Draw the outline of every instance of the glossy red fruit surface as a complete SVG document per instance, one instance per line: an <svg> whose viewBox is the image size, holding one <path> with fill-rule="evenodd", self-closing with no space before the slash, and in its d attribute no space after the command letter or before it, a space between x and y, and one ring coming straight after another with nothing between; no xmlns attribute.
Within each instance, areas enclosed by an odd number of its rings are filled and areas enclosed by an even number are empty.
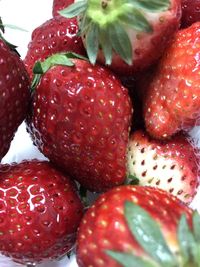
<svg viewBox="0 0 200 267"><path fill-rule="evenodd" d="M28 75L22 61L17 53L13 51L0 39L0 161L9 149L11 142L18 127L22 122L26 116L28 105L29 107L30 95L29 91L30 89L30 84L29 80Z"/></svg>
<svg viewBox="0 0 200 267"><path fill-rule="evenodd" d="M194 126L199 125L200 107L200 101L199 56L200 35L199 30L200 26L200 22L197 22L190 27L179 31L176 35L172 44L166 51L157 69L152 81L146 90L146 93L144 99L144 117L147 131L154 137L160 139L169 138L173 135L181 130L188 131Z"/></svg>
<svg viewBox="0 0 200 267"><path fill-rule="evenodd" d="M97 267L101 266L118 267L123 266L106 254L107 250L117 251L119 252L131 254L145 258L146 254L132 234L125 219L124 206L127 201L137 204L151 215L159 225L169 247L174 249L172 251L178 251L177 236L176 232L177 230L178 222L182 214L186 214L188 218L191 218L191 210L185 206L181 202L164 191L150 187L132 186L120 186L122 187L117 187L100 196L92 206L85 214L79 228L77 244L77 259L79 267L86 267L90 266ZM128 266L125 260L124 261L124 266ZM145 233L147 239L149 233Z"/></svg>
<svg viewBox="0 0 200 267"><path fill-rule="evenodd" d="M196 194L199 183L199 151L195 146L194 140L185 135L181 134L175 136L171 139L166 141L161 141L153 139L144 131L136 131L131 135L129 143L128 160L128 173L139 179L139 184L145 186L151 186L160 188L167 191L180 199L184 202L189 204L193 199Z"/></svg>
<svg viewBox="0 0 200 267"><path fill-rule="evenodd" d="M68 177L64 176L58 171L48 162L41 162L35 160L31 161L25 161L19 164L3 165L0 168L0 252L17 262L25 264L28 262L35 263L50 259L54 259L60 257L70 251L74 245L77 228L81 219L83 212L83 207L77 194L75 186Z"/></svg>
<svg viewBox="0 0 200 267"><path fill-rule="evenodd" d="M200 21L200 0L182 0L182 12L181 27L184 28L191 26L194 23Z"/></svg>
<svg viewBox="0 0 200 267"><path fill-rule="evenodd" d="M54 0L53 3L53 9L52 13L54 17L60 14L57 12L65 8L69 5L73 3L75 1L71 0Z"/></svg>
<svg viewBox="0 0 200 267"><path fill-rule="evenodd" d="M82 43L81 38L77 36L78 30L76 19L68 19L58 16L47 21L43 24L34 30L32 34L32 38L28 46L28 50L24 62L28 72L31 78L33 77L33 67L36 61L43 61L49 56L55 53L71 51L85 56L85 50Z"/></svg>
<svg viewBox="0 0 200 267"><path fill-rule="evenodd" d="M127 89L123 87L118 79L108 70L103 67L97 65L93 66L88 62L80 59L73 59L75 65L71 67L63 66L55 66L45 73L35 91L33 102L33 107L28 120L28 129L31 134L33 140L43 154L63 169L88 189L94 191L103 191L109 188L124 182L126 175L126 153L131 122L132 106Z"/></svg>

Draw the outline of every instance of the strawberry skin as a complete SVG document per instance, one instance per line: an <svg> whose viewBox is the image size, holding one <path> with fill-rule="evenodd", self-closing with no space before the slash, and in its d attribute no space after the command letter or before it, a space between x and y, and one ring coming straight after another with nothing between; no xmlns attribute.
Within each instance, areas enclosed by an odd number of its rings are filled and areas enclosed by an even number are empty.
<svg viewBox="0 0 200 267"><path fill-rule="evenodd" d="M198 151L195 147L193 142L187 137L181 134L178 135L167 141L161 141L155 140L150 137L143 131L136 131L130 136L128 155L128 166L127 164L128 173L139 179L139 184L144 186L148 185L149 186L158 187L171 193L188 204L192 201L197 191L199 172L199 166Z"/></svg>
<svg viewBox="0 0 200 267"><path fill-rule="evenodd" d="M77 228L81 219L83 212L83 207L77 194L75 186L67 176L64 176L49 163L34 160L30 161L25 161L19 164L14 163L11 165L2 165L0 168L0 206L1 210L0 217L0 252L16 261L23 264L30 263L36 263L51 259L55 259L62 256L71 250L74 245Z"/></svg>
<svg viewBox="0 0 200 267"><path fill-rule="evenodd" d="M69 5L75 2L72 0L54 0L53 3L53 12L52 10L53 17L57 17L56 16L60 14L58 12L63 9L67 7Z"/></svg>
<svg viewBox="0 0 200 267"><path fill-rule="evenodd" d="M200 0L182 0L182 14L181 23L181 27L184 28L191 26L194 23L200 21Z"/></svg>
<svg viewBox="0 0 200 267"><path fill-rule="evenodd" d="M200 22L197 22L190 27L179 31L175 37L172 45L167 50L160 63L152 81L146 89L146 94L144 98L144 117L147 131L154 137L160 139L168 138L181 130L188 131L195 125L199 125L200 107L200 101L199 58L200 35L199 30L200 26Z"/></svg>
<svg viewBox="0 0 200 267"><path fill-rule="evenodd" d="M22 122L25 118L30 99L30 95L29 91L30 87L30 82L25 68L18 54L14 50L13 52L4 41L0 39L0 161L9 150L10 144L18 127Z"/></svg>
<svg viewBox="0 0 200 267"><path fill-rule="evenodd" d="M137 204L149 213L159 225L169 247L174 251L179 251L176 232L178 221L183 213L185 213L189 219L191 216L191 210L184 205L165 191L151 187L133 186L127 186L117 187L101 195L93 205L87 211L81 222L78 233L77 246L77 261L79 267L86 267L91 266L95 267L104 266L114 267L129 266L136 266L134 265L127 265L125 261L123 266L106 254L106 250L119 251L125 253L134 254L141 257L145 257L145 253L132 235L125 219L123 207L126 201L129 201ZM166 265L157 265L160 266L168 266ZM148 233L144 234L148 237Z"/></svg>
<svg viewBox="0 0 200 267"><path fill-rule="evenodd" d="M85 50L82 43L81 38L77 36L78 30L76 19L66 19L58 16L47 21L33 31L32 35L32 39L28 46L28 51L26 56L24 60L25 65L29 74L32 80L33 74L32 70L34 65L36 61L43 61L49 56L55 53L59 52L70 51L83 55L85 55Z"/></svg>
<svg viewBox="0 0 200 267"><path fill-rule="evenodd" d="M102 191L124 182L126 174L126 153L132 113L132 105L126 88L122 86L120 82L110 71L103 67L97 65L93 66L88 61L73 58L74 66L71 67L58 65L53 67L46 72L42 77L39 84L36 88L33 103L33 109L28 120L28 130L31 134L34 143L46 157L55 163L80 182L83 186L92 191Z"/></svg>

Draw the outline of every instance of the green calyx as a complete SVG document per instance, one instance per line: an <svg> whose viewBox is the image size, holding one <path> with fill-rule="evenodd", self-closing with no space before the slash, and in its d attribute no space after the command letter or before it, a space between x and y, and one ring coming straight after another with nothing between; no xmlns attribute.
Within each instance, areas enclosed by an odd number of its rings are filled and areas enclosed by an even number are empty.
<svg viewBox="0 0 200 267"><path fill-rule="evenodd" d="M169 9L170 4L170 0L87 0L79 0L63 10L59 12L63 17L70 18L79 16L80 20L80 34L85 37L85 44L89 59L92 64L95 64L99 48L101 48L105 58L106 64L110 65L112 62L112 57L113 51L119 55L127 64L132 65L132 44L128 34L128 29L133 29L137 32L152 32L152 28L146 17L147 12L161 12Z"/></svg>
<svg viewBox="0 0 200 267"><path fill-rule="evenodd" d="M0 18L0 38L11 50L15 52L20 56L17 50L16 51L17 46L14 45L7 41L3 36L3 35L5 32L5 26L7 26L3 24L1 17Z"/></svg>
<svg viewBox="0 0 200 267"><path fill-rule="evenodd" d="M195 211L193 214L193 227L194 228L190 229L185 215L182 215L178 225L177 233L177 237L179 248L178 256L173 253L167 243L161 229L159 224L153 219L149 213L139 206L133 203L134 202L126 201L124 208L124 215L128 226L131 233L143 249L145 253L146 257L141 257L134 255L134 252L130 253L126 253L118 251L106 250L105 253L111 257L119 263L124 267L128 267L132 266L137 267L200 267L200 215Z"/></svg>
<svg viewBox="0 0 200 267"><path fill-rule="evenodd" d="M0 39L2 39L10 48L10 49L14 51L20 56L17 51L16 48L18 47L14 45L7 41L3 36L3 35L5 32L5 28L9 28L14 30L18 30L27 32L28 31L20 27L14 25L8 24L3 24L1 17L0 18Z"/></svg>
<svg viewBox="0 0 200 267"><path fill-rule="evenodd" d="M136 176L135 176L131 174L129 174L127 175L126 184L133 185L139 185L140 183L139 177L138 179Z"/></svg>
<svg viewBox="0 0 200 267"><path fill-rule="evenodd" d="M3 33L5 33L5 28L2 21L1 16L0 19L0 31Z"/></svg>
<svg viewBox="0 0 200 267"><path fill-rule="evenodd" d="M86 60L88 59L78 54L71 52L67 52L65 53L60 53L54 54L51 56L50 56L45 60L43 62L39 61L36 62L33 68L34 77L33 78L32 84L31 87L33 92L37 86L38 85L42 75L48 71L48 70L54 66L58 65L69 66L67 67L72 67L74 66L74 62L71 60L75 58L79 59Z"/></svg>

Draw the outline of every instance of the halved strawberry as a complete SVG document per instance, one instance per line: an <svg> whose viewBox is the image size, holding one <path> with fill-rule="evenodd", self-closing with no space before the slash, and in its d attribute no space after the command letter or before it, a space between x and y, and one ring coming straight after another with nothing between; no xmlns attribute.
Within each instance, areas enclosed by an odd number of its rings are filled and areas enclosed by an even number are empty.
<svg viewBox="0 0 200 267"><path fill-rule="evenodd" d="M180 134L167 141L160 141L152 139L148 134L143 131L136 131L131 135L129 143L127 170L129 175L139 179L139 184L144 186L145 185L157 187L165 190L181 199L183 201L189 204L195 196L199 182L199 152L194 143L187 135Z"/></svg>
<svg viewBox="0 0 200 267"><path fill-rule="evenodd" d="M180 0L146 0L142 1L116 0L107 1L103 0L99 1L95 0L82 0L76 2L60 12L59 13L67 18L71 18L78 15L80 23L79 24L81 34L91 63L94 64L97 58L102 63L110 65L111 69L117 73L123 75L130 75L149 66L159 59L165 49L168 45L173 35L177 30L179 26L181 15L181 5Z"/></svg>
<svg viewBox="0 0 200 267"><path fill-rule="evenodd" d="M86 267L90 266L97 267L103 266L118 267L199 267L200 227L200 216L195 212L192 216L192 210L185 206L181 201L164 191L152 187L132 186L125 186L117 187L101 195L93 205L87 211L81 222L79 229L77 243L77 261L79 267Z"/></svg>

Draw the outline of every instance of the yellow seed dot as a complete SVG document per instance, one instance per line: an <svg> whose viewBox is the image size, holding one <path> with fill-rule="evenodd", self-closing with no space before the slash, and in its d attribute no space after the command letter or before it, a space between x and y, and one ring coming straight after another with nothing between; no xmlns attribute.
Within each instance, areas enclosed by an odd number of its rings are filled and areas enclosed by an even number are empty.
<svg viewBox="0 0 200 267"><path fill-rule="evenodd" d="M90 236L92 234L92 230L90 229L87 230L87 231Z"/></svg>
<svg viewBox="0 0 200 267"><path fill-rule="evenodd" d="M83 235L80 235L80 237L82 240L86 239L85 235L81 234Z"/></svg>
<svg viewBox="0 0 200 267"><path fill-rule="evenodd" d="M105 220L101 220L99 223L101 226L106 227L107 227L107 222Z"/></svg>

